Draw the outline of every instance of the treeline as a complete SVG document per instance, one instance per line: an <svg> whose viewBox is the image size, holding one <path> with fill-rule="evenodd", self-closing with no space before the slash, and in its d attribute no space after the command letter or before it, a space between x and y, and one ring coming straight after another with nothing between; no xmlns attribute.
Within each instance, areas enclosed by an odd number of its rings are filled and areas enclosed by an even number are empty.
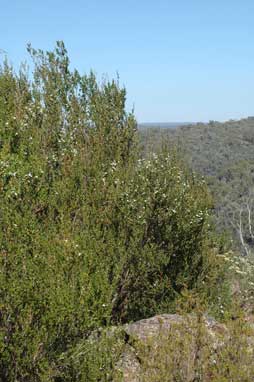
<svg viewBox="0 0 254 382"><path fill-rule="evenodd" d="M68 56L63 43L59 41L54 52L45 52L28 47L34 62L32 74L23 67L17 74L6 61L0 69L0 345L0 380L5 381L83 381L111 380L101 363L95 371L90 365L95 361L90 342L86 342L81 365L75 361L75 354L79 354L81 338L84 342L97 329L150 316L157 313L175 312L179 307L188 312L198 304L214 314L223 315L227 305L229 292L225 280L225 249L223 243L214 232L209 216L212 205L211 198L204 181L189 170L175 152L156 154L143 159L138 146L137 128L134 116L125 111L126 92L115 80L99 83L94 74L82 75L70 69Z"/></svg>

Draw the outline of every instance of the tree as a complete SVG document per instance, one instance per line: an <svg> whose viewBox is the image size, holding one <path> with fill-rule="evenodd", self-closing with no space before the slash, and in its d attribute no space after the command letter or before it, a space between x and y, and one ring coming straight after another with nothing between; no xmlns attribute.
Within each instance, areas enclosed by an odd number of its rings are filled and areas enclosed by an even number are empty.
<svg viewBox="0 0 254 382"><path fill-rule="evenodd" d="M237 235L241 247L241 251L243 255L247 256L251 256L253 254L254 242L254 235L253 226L254 222L253 218L254 210L254 191L250 189L248 192L248 195L244 195L240 200L230 204L230 208L228 214L228 218L232 226L234 231Z"/></svg>

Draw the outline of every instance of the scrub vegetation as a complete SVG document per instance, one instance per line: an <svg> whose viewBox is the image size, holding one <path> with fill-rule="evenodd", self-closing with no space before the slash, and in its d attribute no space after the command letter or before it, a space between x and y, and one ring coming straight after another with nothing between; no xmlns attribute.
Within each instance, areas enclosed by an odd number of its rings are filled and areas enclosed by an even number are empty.
<svg viewBox="0 0 254 382"><path fill-rule="evenodd" d="M190 169L175 149L157 149L143 154L134 114L125 112L126 91L117 80L99 82L93 72L83 75L71 69L64 43L58 42L53 52L45 52L28 47L34 65L31 72L23 66L17 74L6 60L0 70L0 380L8 382L81 381L110 381L121 347L121 334L114 336L100 335L98 341L91 340L95 332L107 333L107 328L161 313L190 312L198 308L221 320L231 316L233 310L231 280L235 275L236 263L229 270L228 263L233 259L228 242L217 233L211 215L214 204L205 180Z"/></svg>

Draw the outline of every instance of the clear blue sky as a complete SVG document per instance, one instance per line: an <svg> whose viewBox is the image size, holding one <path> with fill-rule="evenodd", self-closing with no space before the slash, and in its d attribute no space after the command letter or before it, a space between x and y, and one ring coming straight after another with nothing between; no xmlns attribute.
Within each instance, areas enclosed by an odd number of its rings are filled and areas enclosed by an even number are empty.
<svg viewBox="0 0 254 382"><path fill-rule="evenodd" d="M139 122L165 121L206 121L211 119L222 120L254 115L254 0L248 0L117 0L75 0L69 1L61 0L0 0L0 48L6 51L10 60L16 65L27 57L26 44L30 41L35 48L52 49L56 40L64 40L73 65L83 72L88 72L92 67L100 77L106 73L111 77L119 72L121 83L126 86L128 94L128 107L135 106L135 113Z"/></svg>

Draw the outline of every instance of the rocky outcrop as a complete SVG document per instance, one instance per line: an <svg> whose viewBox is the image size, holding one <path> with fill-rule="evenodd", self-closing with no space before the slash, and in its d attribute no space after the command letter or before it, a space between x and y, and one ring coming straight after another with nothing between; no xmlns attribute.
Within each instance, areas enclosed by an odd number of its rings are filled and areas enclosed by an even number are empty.
<svg viewBox="0 0 254 382"><path fill-rule="evenodd" d="M239 382L254 382L254 316L240 317L236 316L227 321L227 324L222 324L210 317L198 314L179 315L175 314L163 314L121 326L94 331L88 339L81 343L75 359L81 357L80 366L85 359L90 344L93 352L91 371L97 366L98 381L131 382L218 382L226 381Z"/></svg>
<svg viewBox="0 0 254 382"><path fill-rule="evenodd" d="M216 372L216 365L220 356L220 351L230 339L230 334L227 327L211 318L203 316L199 317L194 315L182 316L175 314L163 314L150 318L141 320L137 322L125 325L124 329L126 336L126 341L122 355L117 365L117 369L121 371L123 382L150 382L179 381L192 382L202 379L197 379L197 373L203 373L204 377L204 382L210 380L209 376ZM169 378L170 373L176 375L178 379Z"/></svg>

